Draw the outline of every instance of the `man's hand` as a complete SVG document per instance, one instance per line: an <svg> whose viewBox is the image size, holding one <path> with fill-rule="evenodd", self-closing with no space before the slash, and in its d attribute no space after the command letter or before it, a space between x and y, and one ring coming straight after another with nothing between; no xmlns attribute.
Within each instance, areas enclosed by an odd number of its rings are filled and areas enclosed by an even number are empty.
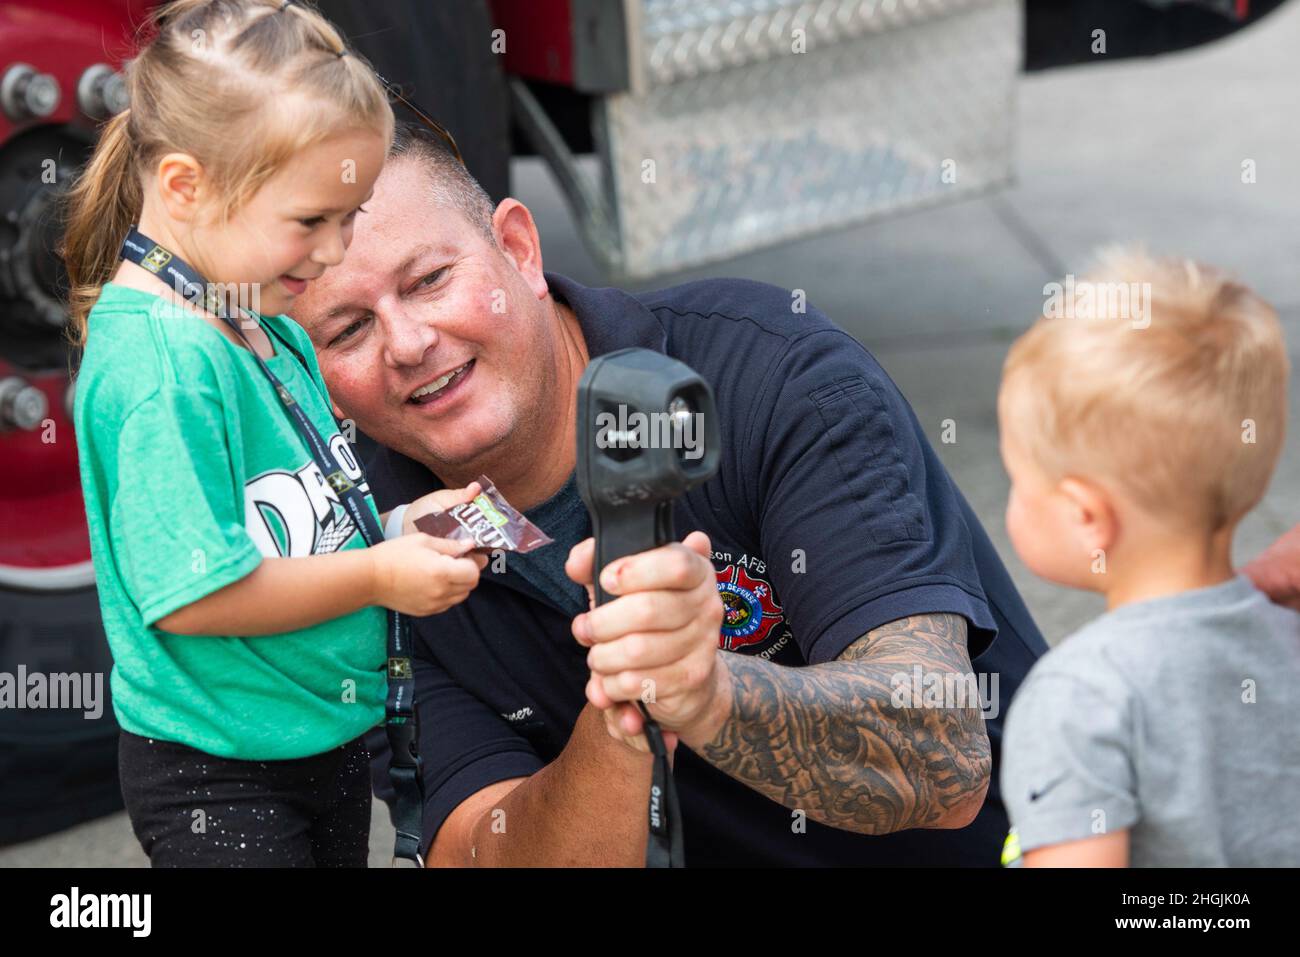
<svg viewBox="0 0 1300 957"><path fill-rule="evenodd" d="M591 649L587 658L592 674L587 686L587 699L604 713L610 734L644 751L643 720L635 702L644 702L653 718L666 729L678 732L725 719L730 700L721 689L727 673L717 664L718 640L724 610L716 586L716 574L709 559L711 547L707 535L694 531L683 541L614 561L602 571L601 586L617 598L574 619L572 631L577 642ZM588 539L572 549L565 569L573 580L588 587L591 596L594 540Z"/></svg>
<svg viewBox="0 0 1300 957"><path fill-rule="evenodd" d="M644 725L639 709L634 705L621 702L612 704L601 711L607 733L613 738L633 750L645 753L651 752L649 742L643 731ZM671 731L661 730L665 748L670 758L674 755L678 739L677 733ZM600 680L593 674L589 679L587 692L589 700L602 692L592 690L591 684Z"/></svg>
<svg viewBox="0 0 1300 957"><path fill-rule="evenodd" d="M403 517L402 524L402 535L408 535L417 531L414 523L416 519L425 515L439 513L459 504L468 503L483 490L478 482L472 482L462 489L442 489L425 495L410 503Z"/></svg>
<svg viewBox="0 0 1300 957"><path fill-rule="evenodd" d="M1272 546L1240 570L1275 603L1300 611L1300 524L1283 534Z"/></svg>

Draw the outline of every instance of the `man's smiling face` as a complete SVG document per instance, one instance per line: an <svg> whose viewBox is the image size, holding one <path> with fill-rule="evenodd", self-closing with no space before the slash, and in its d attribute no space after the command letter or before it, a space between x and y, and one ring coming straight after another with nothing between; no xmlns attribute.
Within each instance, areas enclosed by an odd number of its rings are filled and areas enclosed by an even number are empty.
<svg viewBox="0 0 1300 957"><path fill-rule="evenodd" d="M554 370L555 325L531 217L523 206L509 199L498 207L493 221L498 246L455 209L434 202L427 173L417 159L392 157L376 183L374 195L357 219L353 241L343 262L325 273L294 303L293 316L309 332L336 410L380 443L436 469L441 465L458 472L499 455L506 441L537 434L547 410L548 370Z"/></svg>

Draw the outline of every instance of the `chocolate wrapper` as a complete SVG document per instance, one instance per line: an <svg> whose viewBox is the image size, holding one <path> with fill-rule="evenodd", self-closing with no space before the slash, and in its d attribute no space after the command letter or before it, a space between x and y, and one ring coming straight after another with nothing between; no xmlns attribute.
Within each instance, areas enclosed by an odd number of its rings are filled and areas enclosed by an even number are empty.
<svg viewBox="0 0 1300 957"><path fill-rule="evenodd" d="M474 541L474 551L489 553L498 550L527 553L553 542L545 533L509 504L486 475L477 479L483 491L470 502L457 505L445 511L419 517L414 521L415 528L436 537L457 541Z"/></svg>

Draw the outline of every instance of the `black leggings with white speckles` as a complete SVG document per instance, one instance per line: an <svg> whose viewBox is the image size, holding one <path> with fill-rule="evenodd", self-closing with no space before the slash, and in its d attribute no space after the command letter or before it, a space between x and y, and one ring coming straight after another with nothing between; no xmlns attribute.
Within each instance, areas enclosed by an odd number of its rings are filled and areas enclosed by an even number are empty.
<svg viewBox="0 0 1300 957"><path fill-rule="evenodd" d="M284 761L248 761L217 757L175 742L149 739L122 731L119 746L119 763L123 794L134 832L154 867L367 867L371 806L369 757L362 737L320 755Z"/></svg>

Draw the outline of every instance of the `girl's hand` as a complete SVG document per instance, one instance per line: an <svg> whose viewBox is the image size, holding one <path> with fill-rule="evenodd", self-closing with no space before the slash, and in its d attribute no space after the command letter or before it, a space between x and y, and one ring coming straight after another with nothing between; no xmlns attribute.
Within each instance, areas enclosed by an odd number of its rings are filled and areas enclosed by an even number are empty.
<svg viewBox="0 0 1300 957"><path fill-rule="evenodd" d="M413 521L419 517L444 511L455 505L469 502L483 490L478 482L472 482L462 489L443 489L428 494L410 503L403 517L402 526L402 535L408 535L417 531Z"/></svg>
<svg viewBox="0 0 1300 957"><path fill-rule="evenodd" d="M478 583L480 570L486 565L487 555L467 554L473 546L473 542L455 542L416 531L373 546L364 551L370 557L373 574L375 604L415 617L438 614L463 601Z"/></svg>

